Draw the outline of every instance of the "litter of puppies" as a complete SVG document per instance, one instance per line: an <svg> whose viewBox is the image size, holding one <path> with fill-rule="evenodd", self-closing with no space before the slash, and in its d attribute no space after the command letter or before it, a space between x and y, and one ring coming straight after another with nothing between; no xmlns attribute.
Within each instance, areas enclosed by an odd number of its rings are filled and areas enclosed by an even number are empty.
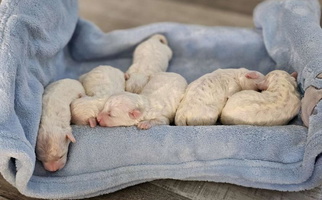
<svg viewBox="0 0 322 200"><path fill-rule="evenodd" d="M36 152L38 160L42 162L45 169L49 171L56 171L62 169L66 163L68 147L71 142L76 142L72 132L71 124L108 127L125 126L136 126L140 129L148 129L157 125L195 126L215 125L219 123L227 125L258 125L262 126L285 125L299 113L301 105L300 93L297 91L296 74L291 75L284 71L274 70L265 76L259 72L243 68L235 69L219 69L202 76L188 85L186 80L180 74L167 72L172 53L165 36L157 34L152 36L137 46L133 55L133 63L125 73L111 66L98 66L82 76L78 80L65 79L52 83L46 87L43 97L43 108L37 141Z"/></svg>

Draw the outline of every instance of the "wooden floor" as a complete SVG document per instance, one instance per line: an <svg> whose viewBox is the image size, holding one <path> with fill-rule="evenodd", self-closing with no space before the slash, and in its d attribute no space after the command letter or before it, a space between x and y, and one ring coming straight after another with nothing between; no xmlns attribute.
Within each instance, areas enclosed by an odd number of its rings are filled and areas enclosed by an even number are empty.
<svg viewBox="0 0 322 200"><path fill-rule="evenodd" d="M89 0L80 0L80 15L85 18L94 22L103 30L107 32L112 30L129 28L156 22L173 21L171 22L191 23L212 26L233 26L252 27L252 12L255 6L262 1L258 0ZM158 180L155 181L131 187L114 193L92 198L89 200L188 200L192 199L197 200L219 200L223 199L228 200L315 200L322 199L322 186L309 191L299 192L280 192L249 188L228 184L223 184L207 182L189 182L174 180ZM0 199L28 200L33 199L21 195L15 188L11 186L0 176Z"/></svg>

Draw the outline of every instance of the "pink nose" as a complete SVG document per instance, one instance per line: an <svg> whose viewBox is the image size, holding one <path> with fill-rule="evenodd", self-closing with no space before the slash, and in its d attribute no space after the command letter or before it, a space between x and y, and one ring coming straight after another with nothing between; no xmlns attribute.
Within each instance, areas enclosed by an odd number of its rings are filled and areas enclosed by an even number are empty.
<svg viewBox="0 0 322 200"><path fill-rule="evenodd" d="M43 163L45 169L48 171L54 172L59 170L63 168L65 165L65 163L62 163L58 161L53 161L49 162Z"/></svg>
<svg viewBox="0 0 322 200"><path fill-rule="evenodd" d="M100 114L98 114L97 118L96 118L99 123L100 123L102 119L102 115Z"/></svg>
<svg viewBox="0 0 322 200"><path fill-rule="evenodd" d="M100 126L106 126L105 120L103 120L104 116L104 114L103 113L99 113L96 119L97 119L98 122Z"/></svg>

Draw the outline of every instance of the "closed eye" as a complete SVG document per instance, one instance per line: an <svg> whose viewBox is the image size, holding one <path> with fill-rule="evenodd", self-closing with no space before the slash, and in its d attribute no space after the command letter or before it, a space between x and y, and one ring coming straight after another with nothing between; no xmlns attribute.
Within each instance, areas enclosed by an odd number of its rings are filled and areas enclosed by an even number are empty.
<svg viewBox="0 0 322 200"><path fill-rule="evenodd" d="M111 111L107 113L109 117L115 117L115 115L111 113Z"/></svg>

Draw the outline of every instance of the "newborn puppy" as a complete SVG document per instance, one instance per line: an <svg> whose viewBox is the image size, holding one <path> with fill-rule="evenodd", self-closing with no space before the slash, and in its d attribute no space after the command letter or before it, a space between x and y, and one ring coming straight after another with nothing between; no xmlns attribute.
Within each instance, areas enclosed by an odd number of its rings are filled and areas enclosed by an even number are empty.
<svg viewBox="0 0 322 200"><path fill-rule="evenodd" d="M88 126L93 127L97 126L97 123L96 118L99 112L102 110L105 103L109 96L104 97L98 97L84 96L84 97L74 100L71 105L71 109L72 117L71 121L73 124L80 125L90 125Z"/></svg>
<svg viewBox="0 0 322 200"><path fill-rule="evenodd" d="M161 72L153 75L140 94L125 92L113 95L108 99L103 109L99 114L97 118L100 125L109 127L120 126L129 126L136 125L141 129L148 129L155 125L169 124L173 121L177 107L183 96L187 83L185 79L181 75L174 73Z"/></svg>
<svg viewBox="0 0 322 200"><path fill-rule="evenodd" d="M125 74L126 84L126 91L140 94L142 90L147 83L151 75L158 72L164 72L167 70L169 62L172 56L172 51L169 47L166 38L162 35L158 34L154 35L144 42L137 46L134 52L133 59L133 64L129 68Z"/></svg>
<svg viewBox="0 0 322 200"><path fill-rule="evenodd" d="M221 122L224 124L244 124L265 126L282 125L287 124L299 111L301 102L299 92L297 91L296 74L294 73L291 75L284 71L278 70L274 70L266 75L265 80L258 84L259 89L264 90L260 93L255 91L247 90L234 94L231 98L229 98L221 114Z"/></svg>
<svg viewBox="0 0 322 200"><path fill-rule="evenodd" d="M48 85L45 89L43 96L42 109L42 113L36 147L36 153L37 157L42 163L45 169L49 171L56 171L62 169L65 165L67 158L68 147L70 142L75 142L75 139L72 133L72 129L70 125L71 116L70 109L70 103L85 93L84 89L79 81L70 79L63 79Z"/></svg>
<svg viewBox="0 0 322 200"><path fill-rule="evenodd" d="M79 79L82 84L83 84L85 91L88 96L94 96L98 97L105 96L109 96L115 93L116 92L124 91L125 85L124 73L120 70L111 66L106 66L102 65L95 68L91 70L91 71L87 73L82 75Z"/></svg>
<svg viewBox="0 0 322 200"><path fill-rule="evenodd" d="M264 79L264 75L258 72L248 70L244 68L238 69L218 69L211 73L209 73L190 83L178 108L175 118L175 124L181 126L191 125L195 126L200 125L211 125L215 124L228 98L235 93L242 90L256 90L258 89L256 84Z"/></svg>
<svg viewBox="0 0 322 200"><path fill-rule="evenodd" d="M102 109L105 102L112 94L124 91L125 85L124 73L120 70L116 68L109 66L100 66L95 68L89 72L81 76L80 79L85 89L87 96L74 100L71 105L72 121L73 124L82 125L90 125L90 127L95 127L97 124L96 118L98 114Z"/></svg>

